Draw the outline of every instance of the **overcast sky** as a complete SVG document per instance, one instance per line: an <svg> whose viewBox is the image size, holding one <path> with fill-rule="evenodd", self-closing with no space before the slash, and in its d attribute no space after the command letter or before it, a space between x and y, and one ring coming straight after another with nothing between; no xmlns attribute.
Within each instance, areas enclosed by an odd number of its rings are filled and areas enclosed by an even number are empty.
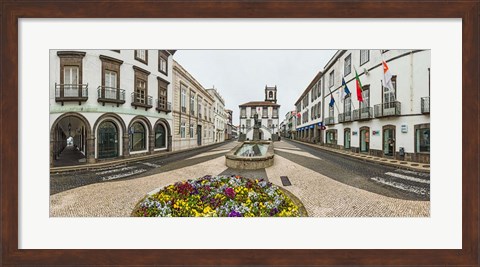
<svg viewBox="0 0 480 267"><path fill-rule="evenodd" d="M204 88L208 89L214 86L224 98L226 108L233 110L233 125L239 125L239 104L251 101L264 101L264 91L265 85L272 86L277 86L277 103L281 105L280 112L280 123L288 111L294 110L294 103L319 71L320 72L337 50L177 50L173 58L201 83Z"/></svg>

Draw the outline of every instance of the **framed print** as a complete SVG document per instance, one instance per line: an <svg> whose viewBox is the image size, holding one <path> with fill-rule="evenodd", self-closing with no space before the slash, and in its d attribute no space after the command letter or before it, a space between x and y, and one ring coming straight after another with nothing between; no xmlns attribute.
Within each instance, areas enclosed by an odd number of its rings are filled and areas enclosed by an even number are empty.
<svg viewBox="0 0 480 267"><path fill-rule="evenodd" d="M478 266L479 68L479 1L334 2L236 1L163 1L159 2L5 1L1 7L1 58L0 161L2 208L2 265L68 265L409 265ZM355 157L355 164L328 170L341 157ZM375 164L363 180L352 170ZM216 72L221 79L208 79L208 71ZM181 218L192 217L250 217L254 218ZM293 83L268 78L271 74ZM153 216L175 218L136 218Z"/></svg>

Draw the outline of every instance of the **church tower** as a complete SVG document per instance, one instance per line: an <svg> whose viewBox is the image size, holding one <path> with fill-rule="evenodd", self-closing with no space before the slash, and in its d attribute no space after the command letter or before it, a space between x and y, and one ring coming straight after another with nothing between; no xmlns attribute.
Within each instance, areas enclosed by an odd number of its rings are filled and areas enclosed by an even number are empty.
<svg viewBox="0 0 480 267"><path fill-rule="evenodd" d="M266 84L265 89L265 101L274 102L272 103L277 103L277 90L276 85L273 87L268 87Z"/></svg>

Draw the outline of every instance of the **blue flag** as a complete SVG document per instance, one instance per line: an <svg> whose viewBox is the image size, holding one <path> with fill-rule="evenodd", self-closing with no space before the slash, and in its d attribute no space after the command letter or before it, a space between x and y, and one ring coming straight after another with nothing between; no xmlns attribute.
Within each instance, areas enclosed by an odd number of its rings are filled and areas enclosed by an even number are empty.
<svg viewBox="0 0 480 267"><path fill-rule="evenodd" d="M344 87L344 91L347 97L350 96L351 93L350 92L347 85L346 84L345 80L344 79L343 77L342 80L342 86Z"/></svg>
<svg viewBox="0 0 480 267"><path fill-rule="evenodd" d="M331 107L335 106L334 105L335 99L334 101L333 94L331 94L331 99L329 105Z"/></svg>

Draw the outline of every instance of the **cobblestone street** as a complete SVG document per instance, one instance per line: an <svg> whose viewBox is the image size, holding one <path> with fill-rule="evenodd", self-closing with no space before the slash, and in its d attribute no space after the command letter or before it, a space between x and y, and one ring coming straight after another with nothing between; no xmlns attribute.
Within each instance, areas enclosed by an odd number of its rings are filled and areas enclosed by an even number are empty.
<svg viewBox="0 0 480 267"><path fill-rule="evenodd" d="M266 178L271 182L288 190L301 200L311 217L426 217L430 216L429 185L429 173L421 173L363 162L308 147L304 145L286 141L275 142L275 162L272 167L244 173L254 178ZM231 142L204 150L176 155L174 160L164 160L162 164L158 162L139 162L134 165L113 168L82 174L89 177L93 175L109 175L110 179L98 179L87 185L64 186L67 190L58 190L50 196L50 216L57 217L120 217L129 216L135 204L148 193L156 189L175 182L207 175L228 174L224 154L238 143ZM83 179L78 173L67 179L65 174L59 176L53 175L52 179L58 188L72 180ZM279 176L287 176L292 185L284 186ZM115 173L131 173L131 176L125 175L110 176ZM149 169L140 173L139 169Z"/></svg>

